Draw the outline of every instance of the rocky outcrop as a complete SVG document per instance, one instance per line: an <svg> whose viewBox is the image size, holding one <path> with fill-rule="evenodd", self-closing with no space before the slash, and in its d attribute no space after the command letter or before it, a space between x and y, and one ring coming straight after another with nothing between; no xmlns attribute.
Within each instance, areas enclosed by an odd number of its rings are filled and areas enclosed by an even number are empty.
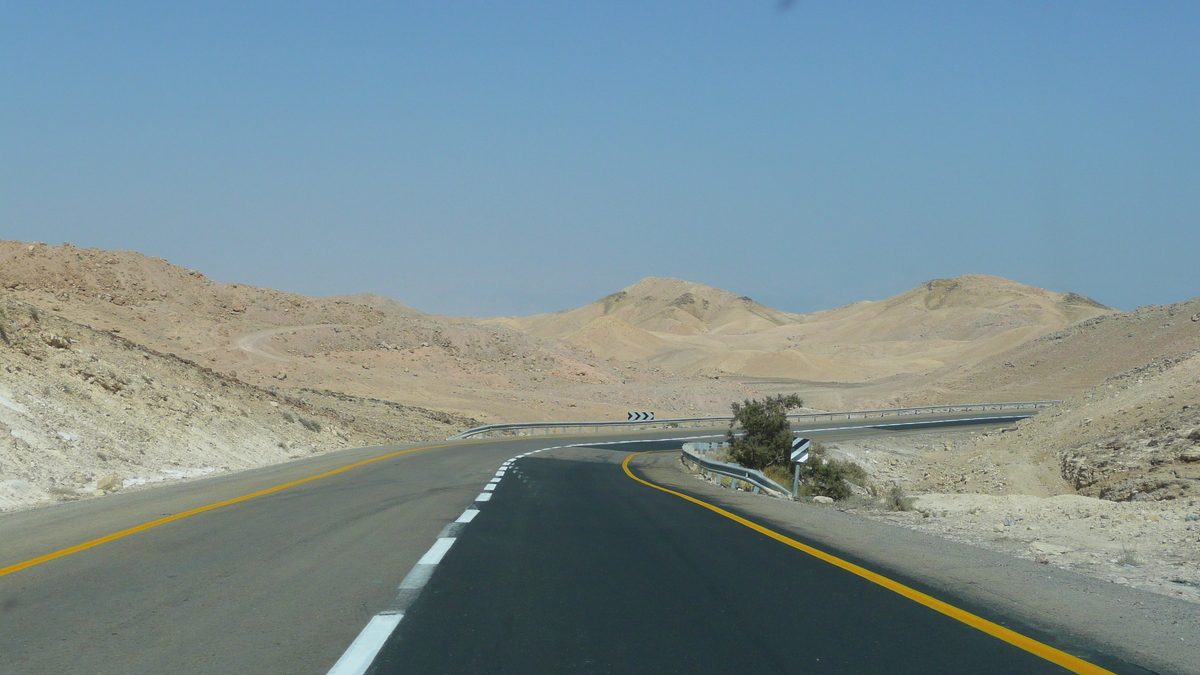
<svg viewBox="0 0 1200 675"><path fill-rule="evenodd" d="M1200 496L1200 427L1177 435L1168 429L1164 433L1141 436L1127 435L1062 453L1062 474L1081 494L1116 501L1152 501Z"/></svg>

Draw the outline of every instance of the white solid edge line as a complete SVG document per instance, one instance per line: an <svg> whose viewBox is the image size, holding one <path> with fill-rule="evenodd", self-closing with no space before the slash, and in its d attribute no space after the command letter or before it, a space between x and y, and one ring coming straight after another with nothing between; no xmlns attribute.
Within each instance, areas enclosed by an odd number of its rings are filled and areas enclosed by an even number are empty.
<svg viewBox="0 0 1200 675"><path fill-rule="evenodd" d="M378 652L404 616L398 613L375 615L330 670L327 675L362 675L370 666Z"/></svg>
<svg viewBox="0 0 1200 675"><path fill-rule="evenodd" d="M469 523L480 513L480 509L466 509L460 517L454 522L463 523Z"/></svg>
<svg viewBox="0 0 1200 675"><path fill-rule="evenodd" d="M416 564L421 565L435 565L439 563L447 552L455 542L455 538L451 537L443 537L438 539Z"/></svg>
<svg viewBox="0 0 1200 675"><path fill-rule="evenodd" d="M485 501L489 501L492 496L492 492L482 492L476 497L475 501L480 502Z"/></svg>

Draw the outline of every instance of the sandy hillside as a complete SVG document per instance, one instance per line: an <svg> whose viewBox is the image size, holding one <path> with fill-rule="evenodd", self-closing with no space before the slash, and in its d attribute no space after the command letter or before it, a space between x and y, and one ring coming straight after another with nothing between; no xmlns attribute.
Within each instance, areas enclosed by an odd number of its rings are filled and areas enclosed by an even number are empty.
<svg viewBox="0 0 1200 675"><path fill-rule="evenodd" d="M324 389L452 412L490 422L621 418L629 410L653 410L660 416L727 415L729 401L776 391L800 392L815 407L840 408L892 405L917 398L971 400L982 392L930 387L931 373L966 365L1110 310L1080 296L1051 292L992 277L972 276L933 281L891 298L805 315L784 313L728 292L674 279L650 278L580 309L535 317L479 320L426 315L400 302L372 294L315 298L234 283L218 284L203 275L139 253L0 241L0 286L17 299L78 323L115 332L162 353L176 354L253 385Z"/></svg>
<svg viewBox="0 0 1200 675"><path fill-rule="evenodd" d="M646 331L677 335L740 334L762 331L799 320L800 316L768 308L748 298L704 285L671 278L648 278L579 309L522 318L511 318L496 320L541 337L565 337L604 317L618 320Z"/></svg>
<svg viewBox="0 0 1200 675"><path fill-rule="evenodd" d="M1057 473L1066 484L1066 490L1077 490L1081 494L1116 501L1150 501L1200 498L1200 348L1170 357L1164 357L1116 376L1065 401L1048 412L1019 424L1014 432L978 441L972 451L1037 461L1045 467L1045 473Z"/></svg>
<svg viewBox="0 0 1200 675"><path fill-rule="evenodd" d="M518 421L622 418L629 409L651 409L662 415L725 414L731 401L754 393L742 385L699 377L678 377L656 366L597 355L586 348L537 338L505 326L426 315L397 301L370 294L316 298L235 283L219 284L201 274L140 253L0 241L0 286L13 297L52 314L96 328L111 331L160 352L174 354L253 385L324 389L462 414L485 421Z"/></svg>
<svg viewBox="0 0 1200 675"><path fill-rule="evenodd" d="M1081 392L1113 376L1147 364L1161 357L1171 357L1200 347L1200 321L1193 320L1200 312L1200 297L1186 302L1163 306L1147 306L1128 312L1096 317L980 360L976 363L958 364L933 374L926 383L913 387L906 400L961 400L965 397L977 400L1028 400L1061 398Z"/></svg>
<svg viewBox="0 0 1200 675"><path fill-rule="evenodd" d="M640 361L682 373L834 383L861 383L884 378L932 371L951 363L970 363L1090 318L1114 311L1078 294L1052 292L993 277L969 275L953 279L935 280L891 298L804 315L784 313L731 293L676 279L649 278L579 309L554 314L491 320L541 338L554 338L587 348L596 354Z"/></svg>
<svg viewBox="0 0 1200 675"><path fill-rule="evenodd" d="M914 491L1049 496L1075 493L1112 500L1157 500L1200 497L1200 358L1200 302L1200 298L1174 305L1145 307L1132 311L1093 318L970 365L957 366L934 373L932 379L900 397L906 403L1063 399L1062 403L1006 431L973 437L970 443L958 442L950 454L938 453L909 465L914 473L900 481Z"/></svg>
<svg viewBox="0 0 1200 675"><path fill-rule="evenodd" d="M1200 384L1200 302L1199 298L1173 305L1141 307L1133 311L1093 318L970 365L948 368L904 396L904 401L929 401L1063 399L1062 403L1031 419L1020 422L1013 432L981 437L916 487L924 490L1009 494L986 481L998 480L1024 494L1080 494L1114 500L1157 500L1200 497ZM957 468L970 461L990 465L989 471L954 483L936 479L941 474L965 476Z"/></svg>
<svg viewBox="0 0 1200 675"><path fill-rule="evenodd" d="M325 392L299 390L284 392L255 387L187 361L142 347L118 335L96 331L0 294L0 457L0 510L55 500L84 498L118 489L269 464L337 448L439 439L476 424L474 420L392 403Z"/></svg>

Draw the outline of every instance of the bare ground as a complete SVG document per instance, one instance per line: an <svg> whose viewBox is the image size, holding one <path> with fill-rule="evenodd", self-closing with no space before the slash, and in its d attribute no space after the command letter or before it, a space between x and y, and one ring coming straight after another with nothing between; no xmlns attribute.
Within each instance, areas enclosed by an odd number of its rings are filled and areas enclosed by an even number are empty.
<svg viewBox="0 0 1200 675"><path fill-rule="evenodd" d="M931 434L898 434L828 444L831 455L854 460L865 468L876 486L900 485L913 498L911 511L886 511L873 499L853 499L836 507L841 510L991 550L1067 569L1083 575L1200 603L1200 504L1193 498L1158 501L1118 502L1075 494L1055 471L1055 463L1036 471L1036 464L998 461L994 455L976 450L979 443L1014 433L995 430L983 434L969 431Z"/></svg>

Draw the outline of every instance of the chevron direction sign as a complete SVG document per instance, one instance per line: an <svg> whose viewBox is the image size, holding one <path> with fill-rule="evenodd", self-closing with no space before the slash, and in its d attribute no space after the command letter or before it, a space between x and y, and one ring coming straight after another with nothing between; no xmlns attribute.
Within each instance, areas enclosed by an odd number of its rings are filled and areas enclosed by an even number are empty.
<svg viewBox="0 0 1200 675"><path fill-rule="evenodd" d="M654 412L629 412L627 416L628 421L654 421Z"/></svg>
<svg viewBox="0 0 1200 675"><path fill-rule="evenodd" d="M808 460L810 454L811 442L809 439L796 437L792 443L791 461L798 463L802 463Z"/></svg>

